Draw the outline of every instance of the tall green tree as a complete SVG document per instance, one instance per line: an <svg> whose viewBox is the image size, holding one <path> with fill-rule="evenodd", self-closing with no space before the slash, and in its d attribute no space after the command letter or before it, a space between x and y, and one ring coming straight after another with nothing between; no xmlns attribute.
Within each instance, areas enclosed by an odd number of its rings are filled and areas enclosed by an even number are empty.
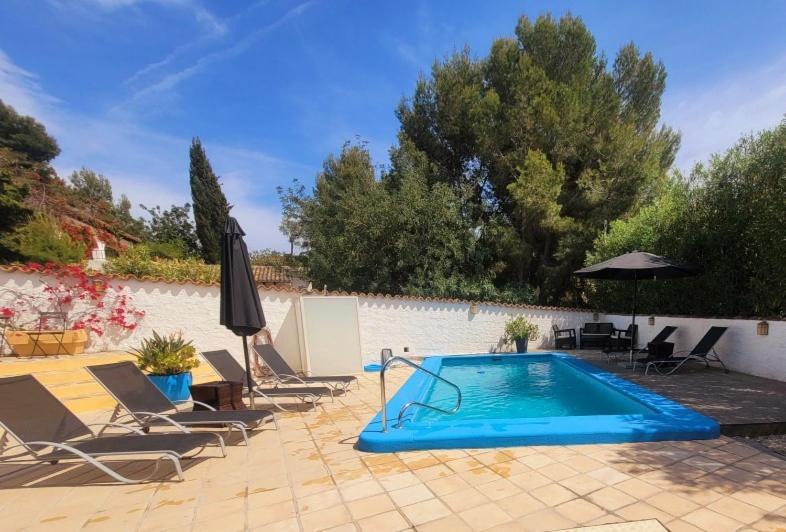
<svg viewBox="0 0 786 532"><path fill-rule="evenodd" d="M429 77L421 77L411 98L402 101L396 112L401 123L399 142L409 141L425 155L433 170L429 175L429 184L446 183L461 200L461 212L471 226L480 228L480 246L488 268L501 269L495 281L498 286L538 287L540 303L578 302L581 294L570 273L581 265L594 239L608 222L631 215L650 200L673 162L680 137L668 127L658 125L666 75L664 66L629 43L620 50L611 68L597 49L595 39L580 19L567 14L558 21L546 14L534 21L522 16L512 38L496 39L487 57L474 59L466 49L435 63Z"/></svg>
<svg viewBox="0 0 786 532"><path fill-rule="evenodd" d="M196 231L200 245L200 251L204 260L209 263L218 263L220 259L220 238L229 210L229 205L221 189L218 177L214 173L203 146L199 138L195 137L192 142L190 149L190 182Z"/></svg>
<svg viewBox="0 0 786 532"><path fill-rule="evenodd" d="M676 175L655 202L630 218L613 222L608 233L599 235L586 259L586 264L593 264L622 253L638 249L672 257L702 267L703 275L687 279L641 284L640 300L642 312L718 316L786 316L786 269L782 260L786 253L786 120L774 129L743 138L724 154L713 156L708 165L696 165L687 181ZM628 307L630 289L612 282L593 282L587 288L588 302L598 308L621 311Z"/></svg>
<svg viewBox="0 0 786 532"><path fill-rule="evenodd" d="M27 192L24 186L20 186L15 183L15 179L21 171L20 166L21 155L6 148L0 148L0 211L2 215L0 219L0 261L11 261L19 258L15 247L9 248L3 238L28 219L32 212L23 202Z"/></svg>

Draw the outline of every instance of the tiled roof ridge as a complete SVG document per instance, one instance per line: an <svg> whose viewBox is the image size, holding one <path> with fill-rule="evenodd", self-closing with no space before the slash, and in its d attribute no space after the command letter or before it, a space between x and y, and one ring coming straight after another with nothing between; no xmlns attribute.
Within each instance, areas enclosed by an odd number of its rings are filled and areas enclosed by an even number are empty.
<svg viewBox="0 0 786 532"><path fill-rule="evenodd" d="M472 304L513 308L519 308L537 310L587 312L592 310L569 307L545 306L489 301L471 300L436 296L430 297L399 294L371 293L339 290L333 291L316 290L308 291L308 289L278 284L260 284L259 287L270 292L296 293L302 295L348 296L394 300L414 301L470 305ZM218 286L219 282L208 282L195 279L173 280L160 276L138 276L127 274L123 275L115 274L100 274L106 278L123 281L142 281L166 284L179 285ZM41 272L22 264L0 265L0 271L36 274Z"/></svg>

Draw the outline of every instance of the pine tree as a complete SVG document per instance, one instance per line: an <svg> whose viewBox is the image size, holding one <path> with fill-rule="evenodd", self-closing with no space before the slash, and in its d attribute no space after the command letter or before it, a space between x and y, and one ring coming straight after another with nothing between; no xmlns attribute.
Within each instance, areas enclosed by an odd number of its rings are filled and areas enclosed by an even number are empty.
<svg viewBox="0 0 786 532"><path fill-rule="evenodd" d="M229 212L229 206L220 186L218 178L214 173L200 140L197 136L192 141L190 149L190 181L196 230L201 247L202 258L208 263L218 263L220 259L220 236L223 230L226 218Z"/></svg>

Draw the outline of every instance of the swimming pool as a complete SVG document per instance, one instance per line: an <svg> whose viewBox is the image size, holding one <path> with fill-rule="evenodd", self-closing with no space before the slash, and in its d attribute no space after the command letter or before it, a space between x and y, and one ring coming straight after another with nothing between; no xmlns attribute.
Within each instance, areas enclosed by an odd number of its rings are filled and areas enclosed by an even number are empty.
<svg viewBox="0 0 786 532"><path fill-rule="evenodd" d="M388 427L386 433L381 431L381 413L377 414L359 436L358 449L372 452L448 448L474 448L553 444L608 443L644 441L706 439L719 437L719 425L713 420L635 384L563 353L546 353L534 355L470 355L429 357L423 363L423 367L456 384L462 391L462 405L454 415L447 415L422 407L413 407L407 411L401 428L397 427L397 416L403 405L412 400L449 409L456 403L456 393L453 388L420 371L414 373L387 404Z"/></svg>

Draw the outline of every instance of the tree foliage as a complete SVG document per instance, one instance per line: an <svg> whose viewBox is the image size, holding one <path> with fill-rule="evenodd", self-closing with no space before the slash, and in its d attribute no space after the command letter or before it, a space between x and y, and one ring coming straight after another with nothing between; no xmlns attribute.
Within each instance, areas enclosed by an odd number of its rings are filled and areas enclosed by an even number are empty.
<svg viewBox="0 0 786 532"><path fill-rule="evenodd" d="M424 154L408 142L391 151L392 166L377 181L368 151L364 145L346 144L339 156L328 156L311 195L297 194L288 196L294 208L289 210L303 229L303 239L308 242L307 261L310 275L316 286L326 285L335 289L494 299L513 299L514 295L496 290L487 273L476 267L476 235L461 213L461 203L451 187L443 183L429 184L429 173L433 171ZM516 300L529 294L516 293Z"/></svg>
<svg viewBox="0 0 786 532"><path fill-rule="evenodd" d="M55 139L48 135L44 126L31 117L18 114L12 107L0 100L0 148L5 148L23 155L30 163L47 163L53 159L60 153L60 149Z"/></svg>
<svg viewBox="0 0 786 532"><path fill-rule="evenodd" d="M487 57L474 60L467 49L435 63L429 77L420 79L411 98L403 101L396 112L401 122L400 143L411 142L432 169L427 176L427 185L446 184L458 198L465 223L481 229L477 246L482 249L486 268L499 271L496 286L538 287L540 302L576 302L579 296L570 273L580 266L594 239L608 221L630 215L650 199L672 163L680 138L669 127L657 127L666 74L664 66L631 44L622 47L610 69L603 55L597 52L595 40L579 18L568 15L558 21L545 15L533 22L522 16L516 28L516 37L495 40Z"/></svg>
<svg viewBox="0 0 786 532"><path fill-rule="evenodd" d="M199 138L193 138L190 150L190 182L196 231L198 238L203 259L208 263L214 264L220 261L220 236L224 229L224 224L229 212L229 205L221 189L218 177L214 174L204 148Z"/></svg>
<svg viewBox="0 0 786 532"><path fill-rule="evenodd" d="M191 205L187 203L182 206L173 205L168 209L162 210L160 206L151 207L141 206L149 215L149 219L145 222L146 236L150 243L157 245L153 246L159 255L168 258L183 258L187 256L199 256L199 244L194 225L191 219Z"/></svg>
<svg viewBox="0 0 786 532"><path fill-rule="evenodd" d="M20 256L30 261L41 263L71 264L80 262L84 259L86 250L83 244L74 240L62 229L54 218L41 214L37 214L25 224L17 227L10 233L3 237L3 245Z"/></svg>
<svg viewBox="0 0 786 532"><path fill-rule="evenodd" d="M87 203L105 202L110 204L114 202L112 187L108 178L87 168L84 167L79 170L72 173L69 179L72 192L78 196L83 201Z"/></svg>
<svg viewBox="0 0 786 532"><path fill-rule="evenodd" d="M629 219L612 222L608 234L599 236L585 263L592 264L635 249L648 251L700 266L705 270L702 276L687 279L642 283L639 301L643 312L721 316L784 316L786 311L786 269L782 265L786 253L786 120L774 129L743 138L724 154L714 156L707 166L697 165L687 181L675 177L655 202ZM630 287L620 283L598 282L589 286L589 302L599 308L622 311L629 308Z"/></svg>

